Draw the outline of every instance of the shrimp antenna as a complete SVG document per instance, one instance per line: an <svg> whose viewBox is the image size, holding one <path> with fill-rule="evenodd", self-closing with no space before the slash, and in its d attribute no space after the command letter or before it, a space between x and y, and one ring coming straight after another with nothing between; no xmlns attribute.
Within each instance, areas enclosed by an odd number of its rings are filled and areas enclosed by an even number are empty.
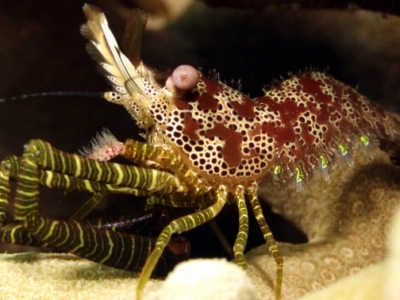
<svg viewBox="0 0 400 300"><path fill-rule="evenodd" d="M31 98L38 97L59 96L79 96L90 97L103 98L104 93L100 92L75 91L58 91L56 92L48 92L38 93L24 94L22 95L5 98L0 98L0 102L6 102L16 100Z"/></svg>

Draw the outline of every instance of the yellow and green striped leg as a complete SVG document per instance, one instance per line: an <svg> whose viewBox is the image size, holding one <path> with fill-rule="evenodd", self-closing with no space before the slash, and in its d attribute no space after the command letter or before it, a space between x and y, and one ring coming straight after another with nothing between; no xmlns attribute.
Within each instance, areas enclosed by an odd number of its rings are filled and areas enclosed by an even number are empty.
<svg viewBox="0 0 400 300"><path fill-rule="evenodd" d="M45 228L34 237L25 226L20 223L9 224L0 229L0 241L7 243L38 247L47 247L56 245L59 250L72 253L113 267L137 272L141 270L149 253L153 248L156 240L148 237L158 235L168 222L168 218L164 210L158 208L130 217L122 217L115 219L94 219L84 220L80 223L76 222L62 222L38 217L34 219L48 222L47 226L53 226L50 231ZM178 262L189 259L190 249L190 243L182 237L173 237L160 259L152 275L163 278ZM110 252L110 240L116 251ZM63 243L61 236L68 239L68 243ZM89 243L90 238L95 238L95 243ZM114 231L124 232L120 235L115 233ZM82 244L84 248L74 248ZM71 237L75 234L75 239L71 241ZM110 257L106 260L102 261L104 257ZM120 251L125 247L126 251ZM87 255L84 251L92 254Z"/></svg>
<svg viewBox="0 0 400 300"><path fill-rule="evenodd" d="M209 192L196 197L190 196L180 197L176 195L167 195L160 197L152 196L147 199L146 206L146 210L153 208L154 204L158 204L166 206L179 207L190 207L199 209L203 209L212 205L215 201L215 194L213 190ZM208 221L208 223L215 234L228 255L232 258L236 257L235 256L231 246L223 234L214 218ZM228 194L228 199L232 195Z"/></svg>
<svg viewBox="0 0 400 300"><path fill-rule="evenodd" d="M133 270L140 270L148 254L154 247L156 240L128 235L82 225L78 222L72 221L68 222L49 219L40 216L38 210L39 185L55 186L70 189L74 188L96 192L109 191L115 192L128 191L142 191L150 193L171 193L185 189L176 178L170 174L162 171L107 163L102 163L80 157L76 155L64 153L55 149L45 142L38 140L30 142L25 148L24 154L20 160L10 159L5 165L0 189L3 195L3 199L7 200L9 192L8 178L17 177L17 182L15 213L16 218L22 220L24 226L31 234L42 242L47 243L51 246L114 267ZM7 232L11 234L11 239L20 236L14 232L24 233L22 227L16 225ZM26 243L30 235L26 235L21 240L25 239ZM166 264L163 258L159 264ZM127 253L122 253L125 248Z"/></svg>
<svg viewBox="0 0 400 300"><path fill-rule="evenodd" d="M1 162L0 167L0 229L6 219L9 206L9 202L8 202L10 194L10 190L9 183L10 178L15 178L18 171L18 158L15 156L9 156L5 160Z"/></svg>
<svg viewBox="0 0 400 300"><path fill-rule="evenodd" d="M245 201L244 192L243 186L237 185L235 192L235 199L237 203L239 214L239 228L237 236L234 245L233 249L237 263L240 266L244 269L248 268L247 267L246 262L244 255L245 248L247 243L249 225L248 222L248 213Z"/></svg>
<svg viewBox="0 0 400 300"><path fill-rule="evenodd" d="M262 209L257 196L257 186L258 186L255 182L251 187L247 189L247 193L249 194L250 198L250 202L255 216L263 235L266 242L269 250L273 257L277 265L277 270L275 292L275 298L278 299L280 298L283 276L283 263L284 265L283 259L280 254L275 240L271 231L267 223L263 214Z"/></svg>
<svg viewBox="0 0 400 300"><path fill-rule="evenodd" d="M27 214L38 212L39 190L38 185L47 181L46 186L53 186L90 191L95 193L105 191L101 189L107 187L106 192L131 192L137 194L135 191L140 191L152 193L168 194L178 192L184 192L186 189L177 178L169 173L154 169L130 166L107 162L100 162L83 158L77 155L62 152L54 148L49 144L40 140L34 140L25 146L25 151L19 163L19 167L14 214L16 218L23 220ZM45 178L41 180L40 175L44 173L39 170L47 170ZM60 175L63 179L60 182ZM68 180L72 181L67 185Z"/></svg>
<svg viewBox="0 0 400 300"><path fill-rule="evenodd" d="M5 242L3 243L22 245L26 246L39 247L46 247L46 243L43 242L32 236L22 223L14 223L8 224L0 228L0 242Z"/></svg>
<svg viewBox="0 0 400 300"><path fill-rule="evenodd" d="M54 247L65 252L71 253L92 261L105 265L120 269L138 272L142 270L147 258L155 247L156 239L117 232L85 225L75 221L62 221L40 216L37 212L27 215L24 221L24 226L34 237L50 246ZM156 272L152 275L159 276L166 276L179 261L175 260L178 256L167 247L157 263Z"/></svg>
<svg viewBox="0 0 400 300"><path fill-rule="evenodd" d="M115 218L107 218L85 219L80 221L82 225L110 230L113 231L122 232L133 235L138 235L146 237L157 237L162 230L169 222L168 214L164 209L158 208L154 208L144 212L137 213L127 216L123 216ZM45 247L49 245L40 241L32 236L20 221L19 223L12 223L0 228L0 241L11 244L15 244L38 247Z"/></svg>
<svg viewBox="0 0 400 300"><path fill-rule="evenodd" d="M168 242L171 238L172 234L184 232L197 227L215 217L221 210L226 203L228 194L227 189L224 185L220 185L216 191L216 199L213 205L200 211L174 220L166 227L164 229L158 238L154 249L148 259L140 275L137 288L137 299L140 299L141 294L156 265Z"/></svg>
<svg viewBox="0 0 400 300"><path fill-rule="evenodd" d="M78 221L82 220L99 202L105 195L105 193L96 191L104 191L126 193L138 196L146 196L150 193L129 188L85 180L71 177L67 175L44 170L39 170L39 180L40 184L52 188L57 188L67 190L77 189L77 190L96 193L69 219ZM8 200L10 192L9 181L17 179L19 167L19 159L15 156L11 156L3 160L0 166L0 217L4 222L8 208ZM46 243L41 242L35 238L19 223L13 223L1 228L0 231L0 241L7 243L17 244L29 246L46 247Z"/></svg>
<svg viewBox="0 0 400 300"><path fill-rule="evenodd" d="M203 194L199 196L189 195L171 194L159 196L154 196L148 197L146 204L146 208L148 209L152 207L156 204L165 206L178 207L189 207L193 208L202 209L210 206L215 203L215 192L212 190L207 193Z"/></svg>
<svg viewBox="0 0 400 300"><path fill-rule="evenodd" d="M163 170L167 170L179 177L188 188L195 187L195 194L199 195L207 193L209 187L196 176L182 161L173 151L164 149L162 147L158 147L148 144L129 139L125 143L125 152L123 156L139 165L143 166L146 165L155 167Z"/></svg>

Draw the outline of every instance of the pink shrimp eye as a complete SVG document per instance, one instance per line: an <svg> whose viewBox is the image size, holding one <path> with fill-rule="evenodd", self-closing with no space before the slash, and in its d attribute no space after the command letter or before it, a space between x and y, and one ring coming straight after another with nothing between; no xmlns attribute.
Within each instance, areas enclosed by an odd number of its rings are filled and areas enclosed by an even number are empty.
<svg viewBox="0 0 400 300"><path fill-rule="evenodd" d="M168 89L170 90L175 89L185 91L185 90L189 90L195 87L197 84L199 80L199 72L193 67L189 65L181 65L174 69L171 76L168 79L166 84Z"/></svg>

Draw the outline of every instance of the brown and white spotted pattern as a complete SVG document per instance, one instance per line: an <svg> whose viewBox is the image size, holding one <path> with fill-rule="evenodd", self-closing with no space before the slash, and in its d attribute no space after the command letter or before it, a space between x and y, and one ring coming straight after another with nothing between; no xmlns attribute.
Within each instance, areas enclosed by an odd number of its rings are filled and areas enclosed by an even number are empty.
<svg viewBox="0 0 400 300"><path fill-rule="evenodd" d="M173 99L167 110L161 107L154 111L156 120L163 124L159 130L175 150L203 177L211 181L239 183L269 181L278 184L289 182L297 183L297 189L314 169L329 169L337 156L348 156L352 149L361 146L365 148L376 143L377 138L398 139L398 133L395 129L398 125L396 120L391 117L382 109L369 101L355 90L324 73L307 72L302 74L292 76L265 93L262 97L252 99L218 81L201 76L196 87Z"/></svg>

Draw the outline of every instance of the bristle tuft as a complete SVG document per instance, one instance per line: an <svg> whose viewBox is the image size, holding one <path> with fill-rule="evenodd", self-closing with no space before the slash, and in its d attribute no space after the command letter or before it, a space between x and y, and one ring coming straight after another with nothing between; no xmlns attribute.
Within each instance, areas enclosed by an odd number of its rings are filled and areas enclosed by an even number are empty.
<svg viewBox="0 0 400 300"><path fill-rule="evenodd" d="M117 156L125 153L125 145L117 140L115 137L108 129L104 128L104 129L101 133L97 133L96 137L92 139L90 146L84 147L79 152L82 156L99 161L107 161Z"/></svg>

